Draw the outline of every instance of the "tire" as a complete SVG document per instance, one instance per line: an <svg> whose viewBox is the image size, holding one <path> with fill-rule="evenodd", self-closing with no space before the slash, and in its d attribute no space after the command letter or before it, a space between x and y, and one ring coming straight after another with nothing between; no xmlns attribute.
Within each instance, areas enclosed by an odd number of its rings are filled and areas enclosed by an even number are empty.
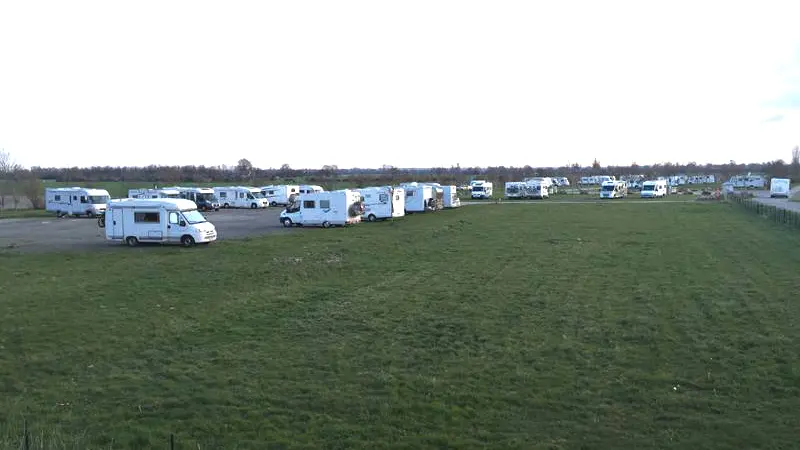
<svg viewBox="0 0 800 450"><path fill-rule="evenodd" d="M282 221L283 226L287 228L289 228L293 226L292 220L287 218Z"/></svg>
<svg viewBox="0 0 800 450"><path fill-rule="evenodd" d="M126 238L126 244L130 247L136 247L139 243L138 239L137 238L133 236L130 236Z"/></svg>
<svg viewBox="0 0 800 450"><path fill-rule="evenodd" d="M259 206L255 203L251 203L250 208L253 209L257 209L258 207Z"/></svg>
<svg viewBox="0 0 800 450"><path fill-rule="evenodd" d="M375 222L377 219L375 215L374 214L370 214L368 217L368 221L371 222Z"/></svg>
<svg viewBox="0 0 800 450"><path fill-rule="evenodd" d="M97 222L98 220L98 227L103 228L105 227L105 222L103 217L98 217Z"/></svg>
<svg viewBox="0 0 800 450"><path fill-rule="evenodd" d="M279 206L278 205L275 201L271 201L273 202L270 202L270 206L273 207Z"/></svg>
<svg viewBox="0 0 800 450"><path fill-rule="evenodd" d="M185 235L181 237L181 245L185 247L191 247L195 245L195 241L193 237L189 235Z"/></svg>
<svg viewBox="0 0 800 450"><path fill-rule="evenodd" d="M94 218L95 216L95 214L91 211L86 211L86 216L89 218Z"/></svg>
<svg viewBox="0 0 800 450"><path fill-rule="evenodd" d="M326 221L325 220L322 224L322 227L325 228L330 228L331 226L330 222Z"/></svg>
<svg viewBox="0 0 800 450"><path fill-rule="evenodd" d="M225 203L223 206L223 208L227 208L226 209L230 207L229 203Z"/></svg>

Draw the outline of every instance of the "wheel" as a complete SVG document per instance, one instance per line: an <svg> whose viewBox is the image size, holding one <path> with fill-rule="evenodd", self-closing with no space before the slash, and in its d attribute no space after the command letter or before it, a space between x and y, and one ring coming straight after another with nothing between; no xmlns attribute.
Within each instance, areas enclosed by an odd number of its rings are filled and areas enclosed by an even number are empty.
<svg viewBox="0 0 800 450"><path fill-rule="evenodd" d="M190 247L194 245L195 241L193 237L189 235L183 235L181 239L181 244L185 247Z"/></svg>
<svg viewBox="0 0 800 450"><path fill-rule="evenodd" d="M139 242L137 238L133 236L130 236L126 238L126 242L128 246L133 247L137 246Z"/></svg>
<svg viewBox="0 0 800 450"><path fill-rule="evenodd" d="M229 203L225 203L223 206L223 208L228 208L230 207Z"/></svg>
<svg viewBox="0 0 800 450"><path fill-rule="evenodd" d="M255 203L251 203L250 207L251 209L255 209L259 206Z"/></svg>
<svg viewBox="0 0 800 450"><path fill-rule="evenodd" d="M94 212L87 210L86 212L86 216L89 218L94 218L95 216Z"/></svg>
<svg viewBox="0 0 800 450"><path fill-rule="evenodd" d="M325 220L322 224L322 227L325 228L329 228L331 226L330 222L326 221Z"/></svg>
<svg viewBox="0 0 800 450"><path fill-rule="evenodd" d="M101 216L102 217L98 217L97 222L98 220L98 227L103 228L105 227L105 222L103 217Z"/></svg>
<svg viewBox="0 0 800 450"><path fill-rule="evenodd" d="M292 226L293 224L291 220L287 218L282 221L283 226L288 228Z"/></svg>
<svg viewBox="0 0 800 450"><path fill-rule="evenodd" d="M368 221L371 222L375 222L377 218L376 217L374 214L370 214L368 217Z"/></svg>
<svg viewBox="0 0 800 450"><path fill-rule="evenodd" d="M270 206L273 207L279 206L278 205L275 201L271 201L273 202L270 202Z"/></svg>

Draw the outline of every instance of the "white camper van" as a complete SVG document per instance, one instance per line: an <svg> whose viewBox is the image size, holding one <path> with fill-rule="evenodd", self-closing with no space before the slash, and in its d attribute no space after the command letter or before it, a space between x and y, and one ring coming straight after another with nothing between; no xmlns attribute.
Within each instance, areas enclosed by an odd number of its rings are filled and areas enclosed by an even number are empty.
<svg viewBox="0 0 800 450"><path fill-rule="evenodd" d="M624 198L627 194L627 184L623 181L604 181L601 186L600 194L600 198L607 198L611 199L616 198Z"/></svg>
<svg viewBox="0 0 800 450"><path fill-rule="evenodd" d="M260 208L266 208L268 204L267 201L258 189L254 187L233 186L227 187L217 187L213 188L215 193L219 200L219 202L223 208L249 208L253 209Z"/></svg>
<svg viewBox="0 0 800 450"><path fill-rule="evenodd" d="M382 187L372 187L357 189L363 199L364 211L361 217L371 222L381 219L386 219L404 216L405 204L405 191L401 188L393 188L389 186Z"/></svg>
<svg viewBox="0 0 800 450"><path fill-rule="evenodd" d="M208 243L216 240L217 234L215 227L198 211L195 203L190 200L184 199L158 198L160 199L123 199L110 201L103 219L98 221L98 225L105 228L106 240L123 242L131 246L135 246L142 242L167 243L179 243L185 246L191 246L197 243Z"/></svg>
<svg viewBox="0 0 800 450"><path fill-rule="evenodd" d="M443 208L443 203L444 191L442 187L429 184L415 183L405 183L402 185L405 192L405 209L406 215L415 212L435 211Z"/></svg>
<svg viewBox="0 0 800 450"><path fill-rule="evenodd" d="M176 189L179 193L179 197L185 199L195 202L199 210L206 211L212 210L217 211L220 209L220 204L212 188L194 187L186 187L174 186L176 187L164 188L167 189Z"/></svg>
<svg viewBox="0 0 800 450"><path fill-rule="evenodd" d="M774 198L777 197L781 197L788 198L790 194L790 179L784 178L772 178L770 182L770 197Z"/></svg>
<svg viewBox="0 0 800 450"><path fill-rule="evenodd" d="M66 215L94 217L100 214L106 210L106 206L110 198L108 191L101 189L91 189L76 187L69 188L47 188L45 194L45 199L46 211L54 212L60 217Z"/></svg>
<svg viewBox="0 0 800 450"><path fill-rule="evenodd" d="M306 194L301 194L292 197L292 201L278 218L284 227L312 225L319 225L324 228L359 223L365 207L361 201L361 194L355 190L339 190L341 191L321 192Z"/></svg>
<svg viewBox="0 0 800 450"><path fill-rule="evenodd" d="M308 194L313 193L324 192L324 190L321 186L315 185L299 185L299 193L302 194Z"/></svg>
<svg viewBox="0 0 800 450"><path fill-rule="evenodd" d="M129 189L128 198L146 199L165 198L180 198L180 191L174 188L148 189L144 188L142 189Z"/></svg>
<svg viewBox="0 0 800 450"><path fill-rule="evenodd" d="M460 200L458 196L458 188L454 185L446 185L441 187L443 191L443 208L456 208L461 206Z"/></svg>
<svg viewBox="0 0 800 450"><path fill-rule="evenodd" d="M270 206L285 206L289 204L289 198L293 195L300 193L300 187L296 185L272 185L268 186L260 187L260 191L266 199Z"/></svg>
<svg viewBox="0 0 800 450"><path fill-rule="evenodd" d="M472 193L471 194L472 199L487 199L492 197L493 191L493 187L492 183L484 180L475 180L470 183Z"/></svg>
<svg viewBox="0 0 800 450"><path fill-rule="evenodd" d="M522 182L515 181L505 182L505 197L509 199L520 199L525 197L525 191L526 183Z"/></svg>
<svg viewBox="0 0 800 450"><path fill-rule="evenodd" d="M640 198L662 198L666 197L667 193L667 180L649 180L643 182L640 193Z"/></svg>

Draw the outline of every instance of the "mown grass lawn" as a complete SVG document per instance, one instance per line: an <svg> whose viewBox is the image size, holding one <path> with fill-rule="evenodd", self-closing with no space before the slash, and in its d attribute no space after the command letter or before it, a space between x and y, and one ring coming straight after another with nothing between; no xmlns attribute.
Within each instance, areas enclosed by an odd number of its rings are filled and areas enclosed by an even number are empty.
<svg viewBox="0 0 800 450"><path fill-rule="evenodd" d="M216 244L202 248L142 247L94 254L0 255L0 447L19 448L23 419L31 430L31 448L167 448L168 434L174 431L178 448L494 448L498 449L791 448L800 440L800 235L726 204L637 204L557 205L478 205L346 229L304 229L292 234Z"/></svg>

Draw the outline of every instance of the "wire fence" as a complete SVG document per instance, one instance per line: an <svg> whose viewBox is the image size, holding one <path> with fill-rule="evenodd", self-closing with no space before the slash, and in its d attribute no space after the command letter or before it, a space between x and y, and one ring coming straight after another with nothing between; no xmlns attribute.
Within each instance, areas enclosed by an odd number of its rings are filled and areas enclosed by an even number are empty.
<svg viewBox="0 0 800 450"><path fill-rule="evenodd" d="M760 216L779 224L787 225L800 230L800 212L763 203L756 200L753 197L737 194L728 195L728 199L734 203L741 206L750 211L755 213Z"/></svg>
<svg viewBox="0 0 800 450"><path fill-rule="evenodd" d="M39 450L70 449L99 448L95 446L90 446L86 441L87 435L68 436L51 429L40 430L32 429L28 421L24 420L21 428L6 431L0 438L0 449ZM185 441L182 447L178 446L178 438L172 433L163 436L163 447L159 442L154 443L151 436L146 439L150 444L141 443L147 448L163 448L171 450L178 448L185 448L200 449L200 444L190 445ZM115 444L99 446L103 448L118 448Z"/></svg>

